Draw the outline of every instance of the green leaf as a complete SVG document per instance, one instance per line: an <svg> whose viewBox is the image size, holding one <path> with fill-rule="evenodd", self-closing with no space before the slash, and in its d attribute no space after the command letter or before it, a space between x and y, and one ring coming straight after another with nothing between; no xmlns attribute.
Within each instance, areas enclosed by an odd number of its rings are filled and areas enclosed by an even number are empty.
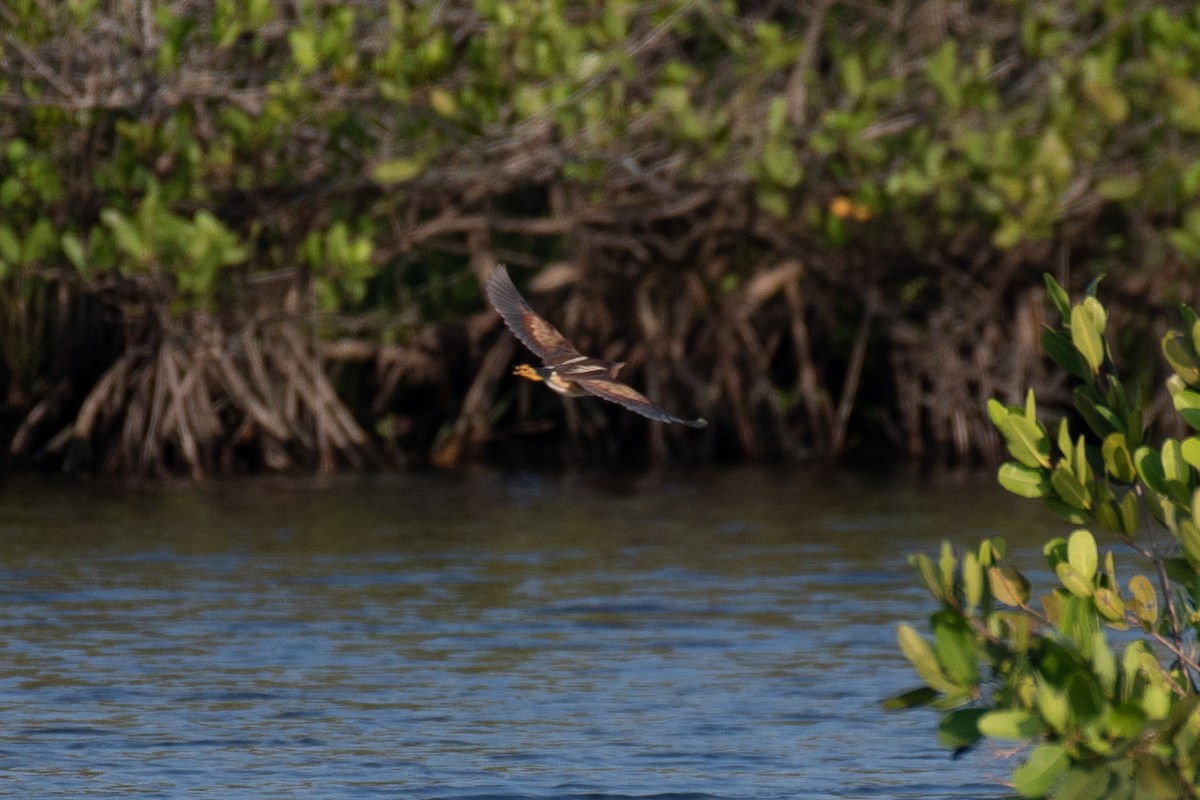
<svg viewBox="0 0 1200 800"><path fill-rule="evenodd" d="M957 560L954 554L952 546L949 541L943 541L940 550L940 556L938 564L940 573L943 596L949 597L953 594L955 573L957 566Z"/></svg>
<svg viewBox="0 0 1200 800"><path fill-rule="evenodd" d="M1063 332L1047 328L1041 333L1041 341L1043 349L1050 358L1062 369L1072 375L1081 379L1089 379L1091 375L1088 364L1072 342L1070 336Z"/></svg>
<svg viewBox="0 0 1200 800"><path fill-rule="evenodd" d="M897 626L897 641L902 654L909 660L918 676L924 681L929 688L944 694L955 694L959 689L946 675L942 670L933 649L923 637L912 626L902 623Z"/></svg>
<svg viewBox="0 0 1200 800"><path fill-rule="evenodd" d="M1097 587L1093 597L1097 610L1103 618L1111 622L1118 622L1124 619L1126 605L1118 593L1106 587Z"/></svg>
<svg viewBox="0 0 1200 800"><path fill-rule="evenodd" d="M1181 457L1192 467L1200 471L1200 437L1195 436L1191 436L1181 441Z"/></svg>
<svg viewBox="0 0 1200 800"><path fill-rule="evenodd" d="M1131 688L1138 677L1143 672L1143 667L1147 665L1147 658L1151 661L1150 668L1153 669L1154 658L1145 640L1135 640L1125 647L1122 657L1122 674L1127 688ZM1144 714L1146 709L1142 709Z"/></svg>
<svg viewBox="0 0 1200 800"><path fill-rule="evenodd" d="M935 598L939 600L945 599L945 594L942 587L941 581L929 557L922 553L911 555L909 560L917 569L922 582Z"/></svg>
<svg viewBox="0 0 1200 800"><path fill-rule="evenodd" d="M1001 423L1000 432L1004 436L1009 451L1018 462L1028 467L1050 467L1050 439L1041 425L1022 416L1010 415Z"/></svg>
<svg viewBox="0 0 1200 800"><path fill-rule="evenodd" d="M1173 696L1169 687L1165 683L1160 675L1146 671L1144 673L1148 678L1152 675L1158 678L1159 682L1146 687L1143 694L1142 703L1149 717L1156 720L1165 719L1170 712L1173 702Z"/></svg>
<svg viewBox="0 0 1200 800"><path fill-rule="evenodd" d="M1101 501L1096 504L1094 510L1096 522L1105 530L1117 533L1124 533L1122 520L1116 503L1111 501Z"/></svg>
<svg viewBox="0 0 1200 800"><path fill-rule="evenodd" d="M85 246L78 236L70 232L66 232L61 236L60 243L64 254L74 267L81 272L85 271L87 264L87 252Z"/></svg>
<svg viewBox="0 0 1200 800"><path fill-rule="evenodd" d="M1164 440L1160 448L1160 456L1164 478L1169 482L1175 482L1187 485L1191 479L1190 469L1182 455L1181 446L1178 440L1169 438Z"/></svg>
<svg viewBox="0 0 1200 800"><path fill-rule="evenodd" d="M1068 558L1067 541L1061 537L1054 537L1043 544L1043 554L1051 570L1055 569L1059 563L1067 562Z"/></svg>
<svg viewBox="0 0 1200 800"><path fill-rule="evenodd" d="M975 635L968 622L958 614L948 611L940 611L932 616L934 635L934 648L938 662L947 676L960 687L974 686L978 678L978 664Z"/></svg>
<svg viewBox="0 0 1200 800"><path fill-rule="evenodd" d="M20 237L12 228L6 225L0 225L0 259L8 262L12 264L18 264L22 262L22 250Z"/></svg>
<svg viewBox="0 0 1200 800"><path fill-rule="evenodd" d="M1133 796L1138 800L1175 800L1186 795L1173 766L1165 763L1163 756L1153 753L1143 753L1136 758L1134 767L1137 783L1137 790Z"/></svg>
<svg viewBox="0 0 1200 800"><path fill-rule="evenodd" d="M433 86L428 89L428 98L429 106L437 115L446 119L454 119L458 113L458 104L451 92L440 86Z"/></svg>
<svg viewBox="0 0 1200 800"><path fill-rule="evenodd" d="M1104 361L1105 352L1102 334L1105 320L1097 312L1098 301L1093 298L1086 298L1084 302L1071 309L1071 341L1090 368L1093 375L1097 374Z"/></svg>
<svg viewBox="0 0 1200 800"><path fill-rule="evenodd" d="M1200 392L1184 389L1171 394L1172 403L1182 419L1195 430L1200 430Z"/></svg>
<svg viewBox="0 0 1200 800"><path fill-rule="evenodd" d="M1086 386L1077 386L1073 392L1073 396L1076 408L1092 430L1100 437L1105 437L1111 432L1124 430L1124 425L1120 417L1098 397L1092 387Z"/></svg>
<svg viewBox="0 0 1200 800"><path fill-rule="evenodd" d="M901 710L928 705L938 697L939 693L927 686L922 686L891 697L883 701L882 706L885 710Z"/></svg>
<svg viewBox="0 0 1200 800"><path fill-rule="evenodd" d="M1098 553L1094 538L1090 532L1085 529L1080 529L1073 532L1068 539L1067 547L1068 557L1068 563L1084 578L1090 582L1094 578L1098 565Z"/></svg>
<svg viewBox="0 0 1200 800"><path fill-rule="evenodd" d="M1064 597L1069 595L1065 590L1057 589L1056 590L1041 597L1042 606L1046 617L1053 624L1058 626L1062 618L1064 603ZM1050 718L1043 714L1043 716L1049 720Z"/></svg>
<svg viewBox="0 0 1200 800"><path fill-rule="evenodd" d="M1083 510L1091 507L1091 494L1088 487L1082 483L1076 475L1064 464L1060 464L1051 474L1050 481L1052 487L1062 501L1071 508Z"/></svg>
<svg viewBox="0 0 1200 800"><path fill-rule="evenodd" d="M755 202L762 209L773 216L780 219L786 218L791 212L791 201L787 192L777 187L770 185L757 185L755 189ZM834 217L830 217L831 223L841 222Z"/></svg>
<svg viewBox="0 0 1200 800"><path fill-rule="evenodd" d="M784 143L766 146L761 158L765 175L775 185L788 189L793 188L799 184L803 176L803 172L794 147Z"/></svg>
<svg viewBox="0 0 1200 800"><path fill-rule="evenodd" d="M1014 412L995 398L989 398L986 404L988 416L994 427L998 429L1001 427L1002 421L1006 419L1008 415Z"/></svg>
<svg viewBox="0 0 1200 800"><path fill-rule="evenodd" d="M1068 699L1070 703L1073 716L1079 723L1086 724L1097 718L1103 709L1104 703L1094 672L1086 672L1081 670L1073 672L1068 678L1066 686Z"/></svg>
<svg viewBox="0 0 1200 800"><path fill-rule="evenodd" d="M153 250L133 224L117 210L110 208L106 208L100 212L101 219L110 229L118 246L124 254L132 258L138 266L144 265L150 261L153 256Z"/></svg>
<svg viewBox="0 0 1200 800"><path fill-rule="evenodd" d="M1140 404L1128 409L1127 410L1124 431L1127 438L1127 444L1131 451L1142 444L1143 436L1143 409Z"/></svg>
<svg viewBox="0 0 1200 800"><path fill-rule="evenodd" d="M1166 558L1163 565L1170 581L1180 584L1191 586L1200 578L1200 574L1195 565L1180 557Z"/></svg>
<svg viewBox="0 0 1200 800"><path fill-rule="evenodd" d="M1118 504L1120 513L1121 525L1121 529L1124 534L1131 537L1137 532L1139 520L1137 495L1132 491L1128 491Z"/></svg>
<svg viewBox="0 0 1200 800"><path fill-rule="evenodd" d="M1088 487L1093 479L1094 475L1089 461L1087 455L1087 446L1083 435L1080 435L1075 443L1073 465L1073 471L1083 486Z"/></svg>
<svg viewBox="0 0 1200 800"><path fill-rule="evenodd" d="M989 711L980 717L977 722L978 731L991 738L1018 741L1028 739L1041 733L1044 729L1044 724L1039 716L1023 709L1005 709Z"/></svg>
<svg viewBox="0 0 1200 800"><path fill-rule="evenodd" d="M1047 293L1047 297L1051 300L1064 322L1070 319L1070 302L1068 294L1062 286L1048 273L1044 273L1043 278Z"/></svg>
<svg viewBox="0 0 1200 800"><path fill-rule="evenodd" d="M997 537L990 539L983 539L980 543L978 554L978 560L979 564L986 568L996 564L1004 555L1005 544L1003 540Z"/></svg>
<svg viewBox="0 0 1200 800"><path fill-rule="evenodd" d="M1102 764L1097 765L1079 766L1074 767L1067 772L1054 791L1054 800L1097 800L1097 798L1130 797L1128 790L1123 793L1112 785L1115 776L1112 770Z"/></svg>
<svg viewBox="0 0 1200 800"><path fill-rule="evenodd" d="M1177 534L1185 556L1189 562L1195 565L1200 565L1200 527L1191 519L1181 519L1177 525Z"/></svg>
<svg viewBox="0 0 1200 800"><path fill-rule="evenodd" d="M1112 708L1106 720L1106 727L1112 736L1122 738L1132 738L1140 734L1146 723L1147 718L1145 713L1136 702L1124 702Z"/></svg>
<svg viewBox="0 0 1200 800"><path fill-rule="evenodd" d="M987 712L983 709L977 708L963 708L951 712L945 716L939 724L938 731L938 741L941 746L952 749L959 749L972 746L982 738L977 724L979 719Z"/></svg>
<svg viewBox="0 0 1200 800"><path fill-rule="evenodd" d="M992 538L983 540L980 551L981 555L981 562L983 562L985 552L989 553L992 557L992 561L998 561L1004 559L1007 553L1007 548L1006 541L1000 537L990 537ZM983 549L986 545L988 550Z"/></svg>
<svg viewBox="0 0 1200 800"><path fill-rule="evenodd" d="M968 612L972 611L982 603L984 584L984 572L976 555L969 551L963 555L961 571L962 577L963 593Z"/></svg>
<svg viewBox="0 0 1200 800"><path fill-rule="evenodd" d="M1007 462L999 468L997 477L998 481L1003 488L1019 496L1029 498L1038 498L1046 496L1051 490L1051 485L1046 472L1040 469L1028 467L1012 462Z"/></svg>
<svg viewBox="0 0 1200 800"><path fill-rule="evenodd" d="M1043 681L1038 683L1034 691L1034 699L1038 710L1045 723L1060 733L1066 731L1070 723L1070 707L1065 692L1058 689L1049 682Z"/></svg>
<svg viewBox="0 0 1200 800"><path fill-rule="evenodd" d="M957 42L952 39L947 39L925 61L926 79L939 93L950 108L957 108L961 103L963 90L961 81L956 78L958 61Z"/></svg>
<svg viewBox="0 0 1200 800"><path fill-rule="evenodd" d="M1014 788L1025 798L1039 798L1045 796L1059 779L1068 769L1070 761L1063 745L1058 743L1047 743L1034 748L1025 762L1015 769L1012 776Z"/></svg>
<svg viewBox="0 0 1200 800"><path fill-rule="evenodd" d="M1111 698L1115 694L1118 680L1118 666L1115 654L1109 646L1104 632L1098 628L1092 631L1092 660L1093 670L1097 683L1101 687L1105 697ZM1122 630L1129 628L1122 622L1110 622L1110 627ZM1105 711L1109 710L1109 706L1105 704Z"/></svg>
<svg viewBox="0 0 1200 800"><path fill-rule="evenodd" d="M1075 449L1072 444L1067 419L1064 417L1060 420L1057 441L1058 449L1061 454L1066 467L1073 472L1076 468Z"/></svg>
<svg viewBox="0 0 1200 800"><path fill-rule="evenodd" d="M372 177L378 183L386 185L407 182L418 176L427 165L428 161L428 156L424 155L404 158L396 158L381 162L372 169Z"/></svg>
<svg viewBox="0 0 1200 800"><path fill-rule="evenodd" d="M1143 575L1139 574L1131 578L1128 585L1131 598L1129 604L1130 609L1146 629L1152 629L1157 625L1158 617L1158 607L1156 590L1150 580Z"/></svg>
<svg viewBox="0 0 1200 800"><path fill-rule="evenodd" d="M1192 347L1194 352L1200 353L1200 316L1195 311L1185 304L1180 307L1180 313L1185 326L1190 332L1190 336Z"/></svg>
<svg viewBox="0 0 1200 800"><path fill-rule="evenodd" d="M1142 181L1138 176L1127 175L1125 176L1116 176L1099 181L1097 185L1097 191L1100 196L1108 200L1115 201L1127 200L1139 192L1142 188Z"/></svg>
<svg viewBox="0 0 1200 800"><path fill-rule="evenodd" d="M992 566L987 571L991 593L999 602L1012 607L1023 607L1028 603L1030 592L1030 585L1028 580L1014 568L1007 566L1002 567Z"/></svg>
<svg viewBox="0 0 1200 800"><path fill-rule="evenodd" d="M1148 446L1143 445L1134 452L1134 463L1138 473L1144 483L1151 489L1161 494L1166 494L1167 490L1162 461L1159 452Z"/></svg>
<svg viewBox="0 0 1200 800"><path fill-rule="evenodd" d="M317 49L316 32L306 28L295 28L288 32L287 37L293 58L301 73L312 73L319 65L319 59Z"/></svg>
<svg viewBox="0 0 1200 800"><path fill-rule="evenodd" d="M1171 331L1165 335L1162 341L1162 351L1175 373L1188 386L1200 385L1200 357L1192 346L1190 341L1177 331Z"/></svg>
<svg viewBox="0 0 1200 800"><path fill-rule="evenodd" d="M1046 126L1043 131L1039 142L1035 159L1035 164L1043 173L1047 173L1057 182L1063 182L1070 177L1073 167L1073 160L1070 150L1057 131L1051 126Z"/></svg>
<svg viewBox="0 0 1200 800"><path fill-rule="evenodd" d="M1188 304L1181 304L1179 311L1185 327L1191 331L1193 343L1193 347L1200 347L1200 316Z"/></svg>
<svg viewBox="0 0 1200 800"><path fill-rule="evenodd" d="M1091 597L1094 591L1094 586L1091 580L1086 578L1068 562L1061 562L1055 568L1055 573L1066 589L1073 595L1077 597Z"/></svg>
<svg viewBox="0 0 1200 800"><path fill-rule="evenodd" d="M1123 483L1131 483L1136 477L1136 469L1133 463L1132 456L1128 447L1125 433L1112 433L1104 439L1101 450L1106 472L1115 479ZM1196 443L1200 446L1200 440Z"/></svg>
<svg viewBox="0 0 1200 800"><path fill-rule="evenodd" d="M1090 520L1088 513L1073 506L1067 504L1054 496L1045 498L1045 505L1050 510L1067 521L1075 525L1087 524Z"/></svg>

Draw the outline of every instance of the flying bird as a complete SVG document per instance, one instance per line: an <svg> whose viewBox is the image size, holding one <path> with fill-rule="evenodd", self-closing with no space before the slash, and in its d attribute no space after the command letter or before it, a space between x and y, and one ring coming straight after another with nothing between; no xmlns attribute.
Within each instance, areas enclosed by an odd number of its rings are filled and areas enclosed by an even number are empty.
<svg viewBox="0 0 1200 800"><path fill-rule="evenodd" d="M485 289L489 301L515 336L540 358L545 366L538 367L523 363L515 368L513 374L535 381L542 381L552 390L568 397L593 395L620 405L650 419L668 423L676 423L695 428L704 428L708 423L703 419L686 420L676 417L655 404L635 389L614 379L624 364L581 355L555 327L534 312L515 287L504 266L497 266L487 281Z"/></svg>

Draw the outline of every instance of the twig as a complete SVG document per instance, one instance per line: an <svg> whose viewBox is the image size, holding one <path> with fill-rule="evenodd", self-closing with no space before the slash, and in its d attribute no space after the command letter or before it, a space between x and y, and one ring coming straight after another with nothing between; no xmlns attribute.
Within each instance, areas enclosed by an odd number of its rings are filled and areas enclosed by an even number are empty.
<svg viewBox="0 0 1200 800"><path fill-rule="evenodd" d="M82 99L77 90L67 80L52 69L31 49L15 35L10 32L3 35L5 42L12 48L42 77L73 103L79 103Z"/></svg>
<svg viewBox="0 0 1200 800"><path fill-rule="evenodd" d="M871 289L868 293L865 308L851 353L840 399L830 437L830 452L836 455L843 452L849 419L860 380L866 352L867 343L879 300L877 291Z"/></svg>
<svg viewBox="0 0 1200 800"><path fill-rule="evenodd" d="M1183 628L1174 599L1171 582L1165 568L1165 562L1158 543L1155 538L1153 522L1149 519L1142 486L1138 483L1133 489L1138 499L1143 516L1143 526L1151 545L1149 551L1141 550L1155 566L1156 573L1163 596L1169 622L1172 645L1168 648L1182 659L1181 649L1184 641ZM1195 686L1195 681L1190 672L1186 672L1190 686Z"/></svg>
<svg viewBox="0 0 1200 800"><path fill-rule="evenodd" d="M808 75L818 56L820 37L826 13L834 0L822 0L814 8L805 30L801 51L789 75L786 91L788 118L797 131L803 130L807 121L807 83Z"/></svg>

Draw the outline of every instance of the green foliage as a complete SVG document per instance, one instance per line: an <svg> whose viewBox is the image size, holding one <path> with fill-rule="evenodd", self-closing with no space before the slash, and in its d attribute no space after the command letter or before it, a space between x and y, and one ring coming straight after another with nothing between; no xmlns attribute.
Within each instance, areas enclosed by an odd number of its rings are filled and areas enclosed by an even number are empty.
<svg viewBox="0 0 1200 800"><path fill-rule="evenodd" d="M162 204L157 184L153 183L134 214L128 216L113 208L105 208L99 216L109 232L116 252L118 269L124 274L167 273L173 277L176 288L183 297L190 299L211 297L219 269L246 261L247 251L236 236L209 212L200 210L190 219L172 212ZM88 268L88 256L76 241L80 270ZM96 250L105 249L106 241L96 244Z"/></svg>
<svg viewBox="0 0 1200 800"><path fill-rule="evenodd" d="M1143 441L1141 398L1125 392L1106 345L1106 309L1092 293L1072 306L1062 288L1047 277L1048 293L1063 322L1044 334L1049 356L1076 381L1075 408L1086 427L1076 434L1065 417L1049 429L1040 419L1032 391L1021 407L990 401L988 412L1014 460L999 468L999 483L1019 496L1042 498L1050 509L1079 527L1066 538L1049 539L1042 552L1058 584L1034 601L1029 580L1005 560L1003 542L988 539L976 550L959 554L944 543L937 566L923 553L911 557L920 578L940 605L931 617L932 645L909 624L898 627L899 646L925 685L889 700L889 709L931 705L945 711L937 736L946 747L969 748L984 739L1026 742L1031 748L1011 778L1022 797L1089 798L1116 797L1195 798L1200 780L1200 662L1197 657L1200 628L1200 436L1164 440L1155 446ZM1200 383L1200 319L1184 307L1185 330L1164 336L1163 351L1174 373L1167 384L1181 418L1196 431ZM1113 551L1100 546L1093 531L1137 555L1132 576L1119 576Z"/></svg>
<svg viewBox="0 0 1200 800"><path fill-rule="evenodd" d="M339 220L327 232L313 231L305 239L302 245L303 257L315 275L315 288L321 307L331 312L347 305L356 305L362 302L366 294L368 282L375 272L375 267L371 259L372 253L371 238L365 234L351 236L348 226Z"/></svg>
<svg viewBox="0 0 1200 800"><path fill-rule="evenodd" d="M0 172L0 270L11 264L27 229L45 220L55 235L39 260L72 270L85 260L91 275L127 268L114 262L145 255L135 246L79 254L93 237L96 208L126 208L155 181L163 207L188 218L203 211L239 231L253 267L267 271L289 264L309 229L348 225L370 239L372 254L405 249L390 223L420 185L441 185L492 198L521 187L522 170L495 186L478 185L505 146L543 154L555 164L553 177L600 195L631 164L654 174L654 192L671 185L684 196L692 185L738 185L769 218L822 244L844 246L858 227L885 213L901 221L890 247L925 247L951 236L965 247L1011 247L1046 240L1083 209L1110 209L1107 226L1115 243L1153 231L1186 258L1200 254L1200 162L1188 143L1200 129L1199 13L1191 7L1090 2L1055 11L1035 2L1003 4L953 38L932 42L910 35L891 14L854 17L850 8L764 14L732 4L606 2L581 8L545 0L495 0L441 4L300 4L287 16L268 0L222 1L204 7L153 3L152 38L138 28L112 41L93 33L115 25L103 3L19 4L9 16L10 34L32 48L57 41L109 65L111 75L142 74L156 102L145 105L119 81L68 101L78 114L60 110L70 77L48 80L64 47L51 48L25 70L0 74L0 90L21 90L31 101L0 124L5 166ZM1074 330L1072 373L1099 364L1094 319ZM253 228L258 214L295 213L317 221L280 242L278 230ZM344 192L342 180L374 180L393 196ZM378 256L353 279L370 283L388 266ZM192 275L179 283L204 303L207 281ZM316 209L272 204L301 190ZM341 295L352 306L362 298L357 288ZM846 201L817 208L813 196ZM1112 225L1120 217L1142 224Z"/></svg>
<svg viewBox="0 0 1200 800"><path fill-rule="evenodd" d="M938 303L975 303L963 280L1003 298L1052 244L1077 268L1097 273L1135 249L1156 280L1130 280L1146 306L1195 285L1187 266L1200 252L1200 13L1187 2L1131 4L1109 2L968 4L950 14L936 2L913 14L878 13L871 4L486 0L409 3L148 0L132 15L111 3L17 2L5 11L0 78L0 280L24 287L20 301L65 287L99 297L119 282L124 303L138 287L184 319L191 310L259 302L253 278L290 272L312 282L322 333L350 331L377 344L416 341L422 326L466 318L481 305L467 265L495 259L575 262L609 308L630 309L632 286L687 283L696 312L679 313L678 342L706 343L707 388L699 375L657 382L682 398L707 397L740 415L738 444L745 452L798 451L777 434L806 415L812 440L832 429L824 405L840 386L862 300L877 296L894 306L864 328L864 342L884 338L894 364L918 363ZM1046 333L1045 349L1081 382L1080 414L1109 435L1141 426L1106 416L1114 404L1091 387L1104 356L1096 307L1084 306L1068 330ZM1002 475L1005 485L1031 497L1061 492L1069 504L1097 505L1080 474L1044 467L1055 432L1004 414L1022 452ZM804 290L773 293L746 321L771 346L718 354L723 343L749 340L702 328L743 324L714 313L718 286L742 286L800 253ZM912 392L923 407L904 410L904 441L914 450L932 438L920 421L977 412L972 386L989 385L985 375L963 377L962 392ZM962 460L991 456L985 427L970 425L941 441ZM894 389L909 378L867 368L859 397L910 396ZM1126 471L1156 470L1135 434L1110 444ZM657 343L625 314L623 346L666 353ZM1200 419L1200 392L1172 395L1185 419ZM784 316L815 326L782 338L765 332ZM734 380L711 363L734 363L758 374ZM973 322L961 326L960 349L972 348ZM854 422L895 416L855 409Z"/></svg>

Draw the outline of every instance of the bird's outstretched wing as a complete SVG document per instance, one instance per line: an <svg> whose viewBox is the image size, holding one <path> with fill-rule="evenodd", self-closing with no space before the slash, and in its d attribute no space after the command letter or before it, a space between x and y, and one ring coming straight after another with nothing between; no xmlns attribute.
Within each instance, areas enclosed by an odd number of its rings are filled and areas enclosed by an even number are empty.
<svg viewBox="0 0 1200 800"><path fill-rule="evenodd" d="M703 419L687 420L676 417L653 403L645 396L628 385L606 378L597 377L595 378L573 378L576 384L598 397L621 405L632 411L651 419L668 423L676 423L695 428L704 428L708 423Z"/></svg>
<svg viewBox="0 0 1200 800"><path fill-rule="evenodd" d="M582 356L554 326L535 313L518 291L509 276L505 267L501 265L494 269L485 286L485 291L490 302L512 332L549 367Z"/></svg>

